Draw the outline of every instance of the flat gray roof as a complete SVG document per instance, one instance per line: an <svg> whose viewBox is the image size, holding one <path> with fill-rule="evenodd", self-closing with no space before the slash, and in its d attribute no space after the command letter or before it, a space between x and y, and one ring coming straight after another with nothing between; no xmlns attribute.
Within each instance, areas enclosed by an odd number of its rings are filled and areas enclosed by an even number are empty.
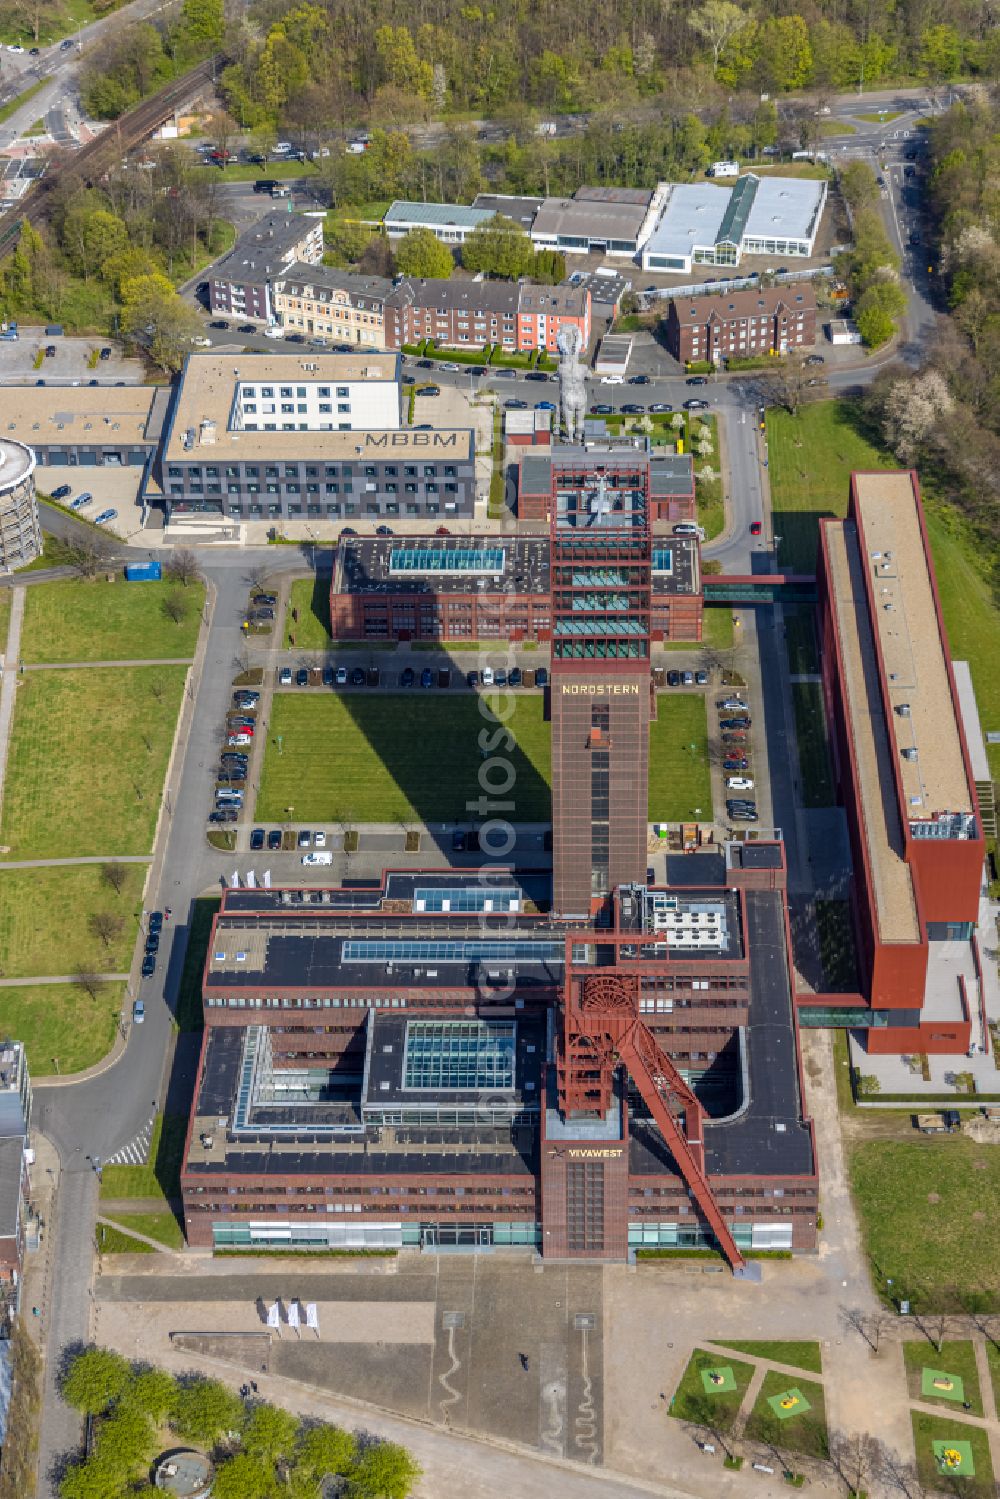
<svg viewBox="0 0 1000 1499"><path fill-rule="evenodd" d="M814 235L827 191L827 181L801 178L787 178L775 176L761 176L758 180L756 192L744 232L744 238L771 238L776 237L808 239Z"/></svg>
<svg viewBox="0 0 1000 1499"><path fill-rule="evenodd" d="M535 216L543 201L541 197L479 193L474 200L472 207L507 217L526 230L530 230Z"/></svg>
<svg viewBox="0 0 1000 1499"><path fill-rule="evenodd" d="M688 258L696 247L714 246L718 239L731 195L731 189L707 183L675 184L671 188L663 214L644 248L644 254L657 254Z"/></svg>
<svg viewBox="0 0 1000 1499"><path fill-rule="evenodd" d="M650 195L646 194L640 203L575 198L571 199L549 198L543 202L536 215L532 231L534 235L567 236L600 240L636 240L646 217Z"/></svg>
<svg viewBox="0 0 1000 1499"><path fill-rule="evenodd" d="M385 225L416 223L432 226L473 228L494 216L494 210L459 204L397 200L391 204L384 216Z"/></svg>

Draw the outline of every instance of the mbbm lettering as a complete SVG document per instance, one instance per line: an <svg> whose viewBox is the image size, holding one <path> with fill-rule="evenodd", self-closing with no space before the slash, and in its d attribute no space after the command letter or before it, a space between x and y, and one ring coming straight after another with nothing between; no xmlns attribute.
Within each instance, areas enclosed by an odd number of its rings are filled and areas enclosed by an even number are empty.
<svg viewBox="0 0 1000 1499"><path fill-rule="evenodd" d="M365 434L365 447L385 447L389 446L404 447L430 446L444 448L457 447L459 432L448 433L405 431L377 433L370 432Z"/></svg>
<svg viewBox="0 0 1000 1499"><path fill-rule="evenodd" d="M586 695L593 696L616 695L639 695L639 684L578 683L562 684L561 690L563 695Z"/></svg>

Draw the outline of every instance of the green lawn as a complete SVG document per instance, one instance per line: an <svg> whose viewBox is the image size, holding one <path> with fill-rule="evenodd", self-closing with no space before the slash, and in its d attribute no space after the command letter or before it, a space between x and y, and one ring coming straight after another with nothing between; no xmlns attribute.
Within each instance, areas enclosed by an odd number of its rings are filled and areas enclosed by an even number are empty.
<svg viewBox="0 0 1000 1499"><path fill-rule="evenodd" d="M1000 1408L1000 1349L996 1342L987 1337L986 1344L986 1354L990 1372L995 1404Z"/></svg>
<svg viewBox="0 0 1000 1499"><path fill-rule="evenodd" d="M822 1372L821 1346L817 1342L805 1341L772 1341L719 1339L724 1346L748 1354L818 1374Z"/></svg>
<svg viewBox="0 0 1000 1499"><path fill-rule="evenodd" d="M123 578L115 583L63 581L35 585L27 590L20 654L25 663L42 663L160 658L191 658L195 650L205 593L201 585L180 586L166 581L128 583ZM184 618L175 624L164 611L165 603L173 598L184 608Z"/></svg>
<svg viewBox="0 0 1000 1499"><path fill-rule="evenodd" d="M700 647L716 653L731 651L734 645L734 629L732 605L710 605L703 610L703 635ZM665 642L662 648L668 651L690 651L699 649L699 643L690 641Z"/></svg>
<svg viewBox="0 0 1000 1499"><path fill-rule="evenodd" d="M412 694L310 696L275 694L256 816L260 821L379 822L464 820L472 817L465 804L479 799L480 733L492 733L475 696L435 698ZM651 726L649 819L672 822L692 817L697 806L707 818L712 805L707 756L707 722L704 696L660 697L660 718ZM501 739L498 750L509 757L515 774L513 788L504 798L515 802L509 815L514 822L547 822L550 817L550 725L544 721L542 696L520 696L508 725L516 743L509 752Z"/></svg>
<svg viewBox="0 0 1000 1499"><path fill-rule="evenodd" d="M958 1135L910 1142L872 1141L855 1145L850 1161L851 1179L866 1248L873 1266L877 1288L884 1293L889 1278L893 1298L907 1297L921 1310L960 1308L963 1299L976 1294L995 1311L1000 1311L1000 1261L995 1248L996 1203L1000 1200L1000 1153Z"/></svg>
<svg viewBox="0 0 1000 1499"><path fill-rule="evenodd" d="M136 1253L141 1254L154 1254L158 1252L142 1241L138 1240L121 1230L102 1223L96 1223L96 1234L98 1250L101 1254Z"/></svg>
<svg viewBox="0 0 1000 1499"><path fill-rule="evenodd" d="M12 603L12 592L9 587L0 588L0 654L4 653L6 649Z"/></svg>
<svg viewBox="0 0 1000 1499"><path fill-rule="evenodd" d="M858 983L855 944L848 901L817 899L814 904L821 960L829 992L858 992Z"/></svg>
<svg viewBox="0 0 1000 1499"><path fill-rule="evenodd" d="M936 506L927 512L927 529L933 555L942 608L952 657L969 661L983 731L1000 730L1000 612L981 568L979 546L957 512ZM987 745L987 755L994 780L1000 780L1000 745Z"/></svg>
<svg viewBox="0 0 1000 1499"><path fill-rule="evenodd" d="M820 665L815 628L815 614L811 609L801 608L784 610L785 643L790 675L818 675Z"/></svg>
<svg viewBox="0 0 1000 1499"><path fill-rule="evenodd" d="M111 1050L125 986L120 983L107 983L94 999L77 985L33 985L28 981L24 987L0 989L0 1010L4 1032L17 1037L25 1044L30 1073L35 1080L58 1073L74 1073L94 1065Z"/></svg>
<svg viewBox="0 0 1000 1499"><path fill-rule="evenodd" d="M785 1373L769 1371L766 1375L758 1397L748 1419L745 1434L749 1439L764 1442L782 1452L800 1453L824 1460L828 1458L829 1447L825 1413L825 1399L823 1386L816 1382L797 1379ZM787 1419L778 1419L768 1402L770 1398L782 1394L791 1389L799 1390L811 1408L807 1411Z"/></svg>
<svg viewBox="0 0 1000 1499"><path fill-rule="evenodd" d="M728 605L715 605L705 609L703 613L703 636L702 645L716 651L725 651L732 650L734 645L734 627L732 607Z"/></svg>
<svg viewBox="0 0 1000 1499"><path fill-rule="evenodd" d="M481 797L479 733L498 733L480 710L480 700L471 694L432 698L424 694L347 694L340 696L278 694L274 697L256 818L263 821L337 822L470 819L466 804ZM508 726L517 743L509 751L503 738L496 742L517 777L504 799L516 804L506 815L514 821L549 821L550 728L543 720L542 696L519 697ZM278 754L277 736L282 735L282 753Z"/></svg>
<svg viewBox="0 0 1000 1499"><path fill-rule="evenodd" d="M105 1200L147 1198L180 1199L180 1173L188 1118L184 1115L165 1115L159 1114L154 1125L151 1143L149 1165L105 1165L102 1175L101 1196Z"/></svg>
<svg viewBox="0 0 1000 1499"><path fill-rule="evenodd" d="M779 564L796 572L810 574L815 571L818 540L818 519L823 516L845 516L848 502L851 471L899 466L888 455L872 446L854 427L854 409L848 401L825 401L801 407L794 417L778 407L769 409L766 416L774 532L780 536Z"/></svg>
<svg viewBox="0 0 1000 1499"><path fill-rule="evenodd" d="M735 1360L721 1352L708 1352L698 1349L692 1355L671 1400L670 1414L678 1419L707 1424L706 1416L714 1417L723 1431L731 1426L754 1373L754 1365ZM707 1394L701 1375L702 1371L717 1368L730 1368L737 1388L733 1391Z"/></svg>
<svg viewBox="0 0 1000 1499"><path fill-rule="evenodd" d="M312 578L298 579L292 583L286 615L285 632L285 647L305 650L326 651L334 645L330 637L329 579L317 575Z"/></svg>
<svg viewBox="0 0 1000 1499"><path fill-rule="evenodd" d="M29 672L19 682L4 793L0 843L9 846L9 858L142 854L150 850L185 677L184 666L133 668L90 668Z"/></svg>
<svg viewBox="0 0 1000 1499"><path fill-rule="evenodd" d="M101 866L95 864L0 871L0 960L3 978L74 975L78 972L125 972L129 966L141 904L141 892L146 873L145 863L123 866L127 880L120 895L102 883ZM122 936L108 945L90 933L87 917L93 912L108 912L126 917ZM5 1003L0 989L0 1010Z"/></svg>
<svg viewBox="0 0 1000 1499"><path fill-rule="evenodd" d="M945 1415L935 1416L911 1411L918 1476L928 1492L959 1494L965 1499L995 1499L995 1491L987 1430ZM971 1443L976 1475L949 1479L941 1475L931 1444L936 1440L955 1440Z"/></svg>
<svg viewBox="0 0 1000 1499"><path fill-rule="evenodd" d="M113 1215L112 1221L125 1230L143 1234L173 1249L181 1249L184 1243L183 1234L175 1216L171 1213L124 1213L118 1212Z"/></svg>
<svg viewBox="0 0 1000 1499"><path fill-rule="evenodd" d="M218 896L198 898L194 903L190 921L187 945L179 987L176 1017L180 1031L197 1031L203 1028L202 980L213 918L220 908L221 900Z"/></svg>
<svg viewBox="0 0 1000 1499"><path fill-rule="evenodd" d="M887 110L885 111L877 111L855 112L853 118L872 123L888 123L900 117L902 112L898 111Z"/></svg>
<svg viewBox="0 0 1000 1499"><path fill-rule="evenodd" d="M963 1380L965 1400L971 1403L971 1414L983 1416L983 1407L974 1348L971 1341L943 1341L940 1352L923 1337L918 1340L904 1343L903 1350L909 1395L911 1399L942 1406L953 1412L963 1409L961 1403L922 1393L922 1371L925 1367L959 1376Z"/></svg>
<svg viewBox="0 0 1000 1499"><path fill-rule="evenodd" d="M791 686L804 805L808 807L825 807L834 803L834 787L828 745L821 684L813 682L794 682Z"/></svg>
<svg viewBox="0 0 1000 1499"><path fill-rule="evenodd" d="M650 725L649 818L656 821L712 820L712 795L707 753L707 716L705 696L701 693L658 694L658 719Z"/></svg>

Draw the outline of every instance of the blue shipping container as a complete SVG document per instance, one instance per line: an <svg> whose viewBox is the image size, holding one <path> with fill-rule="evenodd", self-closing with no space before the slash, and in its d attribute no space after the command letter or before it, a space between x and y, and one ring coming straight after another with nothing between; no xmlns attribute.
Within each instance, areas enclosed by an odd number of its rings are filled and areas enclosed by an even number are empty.
<svg viewBox="0 0 1000 1499"><path fill-rule="evenodd" d="M126 579L132 581L158 580L162 577L160 561L150 561L145 563L127 564L124 570Z"/></svg>

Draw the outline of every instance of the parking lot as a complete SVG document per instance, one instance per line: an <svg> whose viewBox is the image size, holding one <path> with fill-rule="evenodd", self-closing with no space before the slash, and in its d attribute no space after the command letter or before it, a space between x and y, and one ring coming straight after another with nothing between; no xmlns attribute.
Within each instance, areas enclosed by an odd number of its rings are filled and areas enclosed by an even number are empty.
<svg viewBox="0 0 1000 1499"><path fill-rule="evenodd" d="M143 471L138 467L109 465L98 466L47 466L38 472L38 488L41 493L53 496L61 505L74 510L83 519L94 522L109 510L115 511L115 515L101 526L111 536L129 540L143 536L138 493ZM92 496L83 505L73 505L84 495ZM70 492L58 496L57 492L67 486Z"/></svg>
<svg viewBox="0 0 1000 1499"><path fill-rule="evenodd" d="M44 327L20 327L18 339L0 341L0 382L11 384L33 383L42 378L46 383L113 384L120 381L129 384L142 384L146 378L141 360L123 357L120 345L101 337L69 337L62 335L46 335ZM94 352L107 347L111 352L106 359L100 359L91 367L90 361ZM35 362L40 349L43 353L41 364L36 368ZM52 347L55 353L47 358L43 351Z"/></svg>

